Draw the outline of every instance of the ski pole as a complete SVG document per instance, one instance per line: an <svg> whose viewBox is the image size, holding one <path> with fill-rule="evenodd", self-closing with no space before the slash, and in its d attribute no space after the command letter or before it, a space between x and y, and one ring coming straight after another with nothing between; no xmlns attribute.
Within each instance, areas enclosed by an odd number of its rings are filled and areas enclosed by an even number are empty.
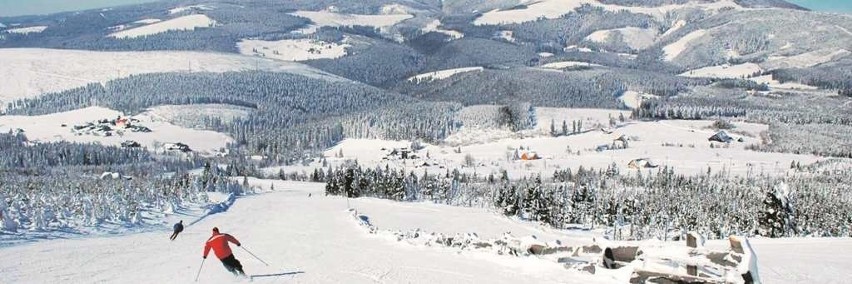
<svg viewBox="0 0 852 284"><path fill-rule="evenodd" d="M197 282L200 275L200 273L203 267L203 263L205 262L206 258L203 258L202 261L201 266L200 264L199 269L196 276L195 281L196 282Z"/></svg>
<svg viewBox="0 0 852 284"><path fill-rule="evenodd" d="M266 265L267 266L269 266L270 265L258 257L250 251L244 247L243 246L239 246L255 258Z"/></svg>

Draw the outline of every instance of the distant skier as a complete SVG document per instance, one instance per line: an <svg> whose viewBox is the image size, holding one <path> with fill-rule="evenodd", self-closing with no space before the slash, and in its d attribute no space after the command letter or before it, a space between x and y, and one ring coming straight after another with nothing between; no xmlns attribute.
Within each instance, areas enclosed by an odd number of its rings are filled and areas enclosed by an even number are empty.
<svg viewBox="0 0 852 284"><path fill-rule="evenodd" d="M241 247L241 243L234 237L228 234L220 234L219 229L215 226L212 230L212 236L207 240L204 250L203 257L205 260L211 248L213 249L214 253L221 261L227 270L237 276L241 275L245 277L245 273L241 264L234 256L227 242L233 243Z"/></svg>
<svg viewBox="0 0 852 284"><path fill-rule="evenodd" d="M181 233L184 229L184 227L182 223L184 221L180 220L178 224L177 222L173 227L173 233L170 238L172 241L176 239L179 233Z"/></svg>

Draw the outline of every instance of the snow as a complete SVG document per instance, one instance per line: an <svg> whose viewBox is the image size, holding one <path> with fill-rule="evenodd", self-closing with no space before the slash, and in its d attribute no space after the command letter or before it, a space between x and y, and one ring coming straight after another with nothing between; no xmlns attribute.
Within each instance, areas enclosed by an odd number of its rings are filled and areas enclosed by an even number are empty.
<svg viewBox="0 0 852 284"><path fill-rule="evenodd" d="M40 33L47 29L49 27L45 26L32 26L30 27L16 28L4 30L7 33L23 34L24 35L32 33Z"/></svg>
<svg viewBox="0 0 852 284"><path fill-rule="evenodd" d="M585 4L590 4L595 2L587 0L546 0L542 1L523 1L523 4L528 5L526 8L503 10L495 10L484 13L473 22L477 25L495 25L519 23L535 20L539 18L554 19L568 13Z"/></svg>
<svg viewBox="0 0 852 284"><path fill-rule="evenodd" d="M669 29L660 36L661 38L664 37L668 36L670 34L675 32L681 28L685 26L686 26L687 22L683 20L676 20Z"/></svg>
<svg viewBox="0 0 852 284"><path fill-rule="evenodd" d="M750 78L753 81L757 83L763 83L767 84L771 88L781 89L796 90L816 90L819 88L812 86L796 83L790 82L782 83L776 80L774 80L772 74Z"/></svg>
<svg viewBox="0 0 852 284"><path fill-rule="evenodd" d="M658 98L658 96L650 94L637 92L633 91L626 91L619 99L628 107L632 109L636 109L640 107L643 100L653 98Z"/></svg>
<svg viewBox="0 0 852 284"><path fill-rule="evenodd" d="M0 49L0 109L5 108L7 103L17 99L34 97L45 93L58 92L84 86L90 83L104 83L110 80L138 74L165 72L184 72L188 71L221 72L249 70L255 69L279 72L286 72L330 80L342 80L341 78L301 64L284 62L245 56L212 53L167 51L141 52L106 52L50 49Z"/></svg>
<svg viewBox="0 0 852 284"><path fill-rule="evenodd" d="M655 7L630 6L608 5L599 5L609 12L616 12L625 10L635 14L643 14L651 16L659 20L665 19L667 13L679 10L690 9L699 9L712 14L724 9L745 10L742 6L738 5L735 0L719 0L714 2L704 3L672 4Z"/></svg>
<svg viewBox="0 0 852 284"><path fill-rule="evenodd" d="M502 169L507 170L511 178L519 178L535 174L549 175L557 169L585 167L606 168L614 163L623 172L635 171L627 167L629 161L640 158L647 158L662 166L670 166L680 174L695 174L706 173L709 167L714 172L725 170L734 175L760 174L781 175L788 173L790 162L812 163L826 159L815 156L780 153L758 152L745 149L746 145L760 143L759 134L768 129L768 125L734 122L737 127L729 132L734 139L743 138L745 142L733 142L727 147L720 146L711 148L708 139L716 130L708 128L713 122L709 120L683 121L679 120L659 121L628 121L615 127L609 127L609 116L617 120L620 113L627 119L630 115L629 111L585 109L559 109L537 108L537 127L517 133L499 129L464 128L437 144L425 144L426 148L415 153L421 158L410 160L384 159L392 148L409 147L410 142L362 139L347 139L324 152L328 162L333 166L357 159L360 164L366 167L380 166L417 171L441 172L457 168L470 174L475 172L481 176L491 173L498 175ZM583 120L583 133L567 136L553 137L549 135L551 119L555 122L556 132L561 132L562 121L566 120L568 131L572 131L572 121ZM520 147L536 152L544 159L533 161L511 161L511 153ZM627 149L596 151L598 145L611 145L615 139L623 135L632 139ZM467 154L476 160L476 167L465 167L464 159ZM335 157L342 150L344 158ZM317 162L311 167L321 167ZM430 166L420 166L427 162ZM456 152L460 146L461 153Z"/></svg>
<svg viewBox="0 0 852 284"><path fill-rule="evenodd" d="M557 18L572 12L581 6L586 4L612 12L618 12L624 10L636 14L645 14L661 20L665 18L666 14L673 11L685 9L698 9L712 13L718 12L723 9L730 8L741 10L744 9L732 0L724 0L708 3L694 3L665 5L657 7L640 7L613 5L602 4L594 0L524 0L517 3L526 6L515 9L496 9L484 13L474 21L474 25L498 25L520 23L534 21L540 18L551 19Z"/></svg>
<svg viewBox="0 0 852 284"><path fill-rule="evenodd" d="M706 30L697 30L692 32L672 43L664 47L663 49L665 56L665 61L671 61L675 59L679 55L689 46L690 42L699 38L700 38L706 34Z"/></svg>
<svg viewBox="0 0 852 284"><path fill-rule="evenodd" d="M189 6L182 6L174 8L169 10L169 14L175 14L193 10L197 9L198 10L212 10L212 8L205 5L193 5Z"/></svg>
<svg viewBox="0 0 852 284"><path fill-rule="evenodd" d="M347 44L333 43L310 39L290 39L288 40L273 41L253 40L242 40L237 45L240 53L246 55L252 55L287 61L302 61L316 59L333 59L342 57L348 54L346 50L351 45Z"/></svg>
<svg viewBox="0 0 852 284"><path fill-rule="evenodd" d="M586 62L574 61L560 61L558 62L554 62L545 64L541 66L542 68L551 69L562 69L570 67L581 66L591 67L594 66L599 66L601 65Z"/></svg>
<svg viewBox="0 0 852 284"><path fill-rule="evenodd" d="M810 67L835 60L835 59L850 55L852 52L845 49L822 49L799 54L792 56L781 56L772 58L768 61L760 65L764 68L770 70L785 68L806 68Z"/></svg>
<svg viewBox="0 0 852 284"><path fill-rule="evenodd" d="M482 67L463 67L465 68L460 68L443 70L426 73L413 76L407 79L408 81L420 83L421 82L446 79L454 75L467 72L480 72L485 69Z"/></svg>
<svg viewBox="0 0 852 284"><path fill-rule="evenodd" d="M852 274L852 269L849 264L852 263L852 255L837 252L852 250L852 239L846 238L780 238L776 239L762 238L754 238L749 241L758 259L758 267L762 283L842 283L846 276ZM713 240L708 242L708 247L717 248L726 247L729 243L725 240Z"/></svg>
<svg viewBox="0 0 852 284"><path fill-rule="evenodd" d="M436 19L427 24L423 29L423 32L427 33L430 32L435 32L444 34L450 37L451 40L459 39L464 37L463 33L453 30L446 30L440 28L441 24L440 20Z"/></svg>
<svg viewBox="0 0 852 284"><path fill-rule="evenodd" d="M497 33L496 37L499 38L503 39L509 42L516 42L516 40L514 37L513 31L504 30Z"/></svg>
<svg viewBox="0 0 852 284"><path fill-rule="evenodd" d="M834 26L839 29L849 35L852 36L852 31L849 30L841 26L837 25Z"/></svg>
<svg viewBox="0 0 852 284"><path fill-rule="evenodd" d="M107 36L121 39L134 38L157 34L172 31L191 31L197 28L204 28L213 27L216 22L207 16L202 14L196 14L194 15L189 15L176 18L139 27L110 34Z"/></svg>
<svg viewBox="0 0 852 284"><path fill-rule="evenodd" d="M0 116L0 131L7 132L11 129L23 129L25 134L30 141L39 142L53 142L64 141L80 143L99 143L105 145L118 145L127 140L133 140L150 149L154 150L159 144L180 142L190 146L194 151L208 154L213 153L233 142L232 138L227 135L212 131L189 129L171 124L149 113L144 113L132 117L140 120L138 124L152 129L151 133L125 131L124 135L116 134L110 137L90 135L75 135L71 130L74 125L81 125L103 119L114 119L125 114L114 110L100 107L89 107L70 111L38 116ZM61 126L66 123L66 127Z"/></svg>
<svg viewBox="0 0 852 284"><path fill-rule="evenodd" d="M246 250L232 246L235 255L242 263L248 274L279 274L279 276L257 277L252 282L269 283L289 282L310 283L550 283L571 279L580 283L606 283L608 279L565 269L560 264L531 257L519 257L480 253L460 253L456 250L410 245L369 234L346 212L347 200L337 197L323 197L323 184L252 180L265 188L275 182L275 192L240 198L227 212L210 216L193 225L186 226L185 231L173 242L168 241L168 230L103 238L86 238L54 241L0 248L3 255L16 255L15 261L0 262L0 283L49 283L64 282L133 283L140 281L154 283L192 283L200 266L203 245L214 226L240 240ZM393 203L389 201L351 200L351 206L366 211L377 222L404 223L395 213L403 213L420 204ZM199 283L231 283L248 281L234 278L211 256L201 267ZM450 216L462 223L453 226L478 225L482 214L466 217L467 210L446 207L431 213L434 219ZM250 255L250 251L271 265L267 267Z"/></svg>
<svg viewBox="0 0 852 284"><path fill-rule="evenodd" d="M731 65L725 64L723 65L706 67L688 71L681 74L678 76L693 77L725 78L746 78L764 70L757 64L753 63L742 63L744 64Z"/></svg>
<svg viewBox="0 0 852 284"><path fill-rule="evenodd" d="M369 26L379 28L392 26L407 19L414 17L408 14L374 15L343 14L326 11L298 11L290 14L310 19L315 24L321 26L339 27L340 26Z"/></svg>
<svg viewBox="0 0 852 284"><path fill-rule="evenodd" d="M500 216L482 209L454 207L427 203L402 203L368 198L350 199L323 196L323 184L249 178L250 184L267 190L274 184L274 191L238 198L227 212L209 216L185 227L185 231L174 241L168 241L169 229L145 233L48 241L0 247L0 254L15 256L14 261L0 262L0 283L51 283L64 282L133 283L141 281L155 283L192 283L200 267L199 283L237 283L249 281L231 277L213 257L202 263L200 255L213 226L240 239L243 248L231 247L249 275L277 275L253 278L253 282L268 283L292 282L309 283L626 283L634 269L654 268L653 256L682 262L689 252L682 242L614 242L601 239L597 232L555 230ZM416 229L447 234L477 233L484 240L509 231L523 244L552 244L555 239L568 246L589 245L597 239L602 246L637 245L643 250L643 259L624 269L608 270L601 267L593 274L566 268L549 256L514 256L437 246L428 246L406 240L398 241L383 233L371 234L348 211L349 207L368 217L369 222L383 232ZM852 239L807 238L747 239L756 254L760 279L767 283L838 283L851 273L852 256L840 252L852 250ZM726 251L729 245L726 240L707 241L708 249ZM249 251L270 265L266 266L251 255Z"/></svg>
<svg viewBox="0 0 852 284"><path fill-rule="evenodd" d="M155 19L151 18L152 19L144 19L133 22L133 23L140 24L151 24L160 22L163 21L159 19Z"/></svg>
<svg viewBox="0 0 852 284"><path fill-rule="evenodd" d="M593 33L588 36L587 39L596 42L605 42L612 32L619 32L623 37L624 42L631 48L637 50L644 49L654 44L658 33L655 29L632 27L627 27L623 28L606 30L600 30Z"/></svg>
<svg viewBox="0 0 852 284"><path fill-rule="evenodd" d="M228 123L236 119L240 119L248 117L254 110L250 108L224 104L194 104L190 105L162 105L149 108L145 114L159 121L172 123L183 126L190 126L195 128L199 128L203 127L205 118L214 118L219 119L224 123Z"/></svg>
<svg viewBox="0 0 852 284"><path fill-rule="evenodd" d="M555 55L554 54L549 52L539 52L538 55L543 58L551 57Z"/></svg>
<svg viewBox="0 0 852 284"><path fill-rule="evenodd" d="M380 14L385 15L407 15L411 13L409 12L411 8L403 5L397 4L390 4L388 5L382 6L380 10Z"/></svg>
<svg viewBox="0 0 852 284"><path fill-rule="evenodd" d="M587 0L545 0L541 1L521 1L528 7L524 8L504 10L494 10L484 13L473 22L476 25L501 25L506 24L521 23L535 20L542 17L548 19L552 19L557 18L574 10L584 4L590 4L596 2Z"/></svg>

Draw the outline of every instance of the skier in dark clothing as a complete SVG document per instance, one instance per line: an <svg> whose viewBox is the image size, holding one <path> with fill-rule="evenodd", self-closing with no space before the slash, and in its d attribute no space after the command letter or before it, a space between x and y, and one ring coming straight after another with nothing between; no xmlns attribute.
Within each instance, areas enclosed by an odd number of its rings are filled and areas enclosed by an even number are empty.
<svg viewBox="0 0 852 284"><path fill-rule="evenodd" d="M220 234L218 228L214 226L212 235L208 240L205 245L203 256L205 260L211 248L213 250L215 255L220 259L227 270L237 276L241 275L245 276L245 273L241 264L234 256L227 242L235 243L238 247L242 244L234 237L228 234Z"/></svg>
<svg viewBox="0 0 852 284"><path fill-rule="evenodd" d="M182 220L180 220L178 224L177 222L173 227L173 233L170 238L172 241L176 239L179 233L180 233L183 231L184 227L182 223Z"/></svg>

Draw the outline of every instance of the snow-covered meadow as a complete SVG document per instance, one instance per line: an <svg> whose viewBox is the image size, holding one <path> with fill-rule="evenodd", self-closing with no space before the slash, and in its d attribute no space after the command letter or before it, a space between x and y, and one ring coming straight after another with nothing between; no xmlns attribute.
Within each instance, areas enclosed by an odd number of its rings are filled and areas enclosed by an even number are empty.
<svg viewBox="0 0 852 284"><path fill-rule="evenodd" d="M310 19L313 24L293 32L299 34L312 34L320 27L338 27L367 26L384 30L405 20L413 18L413 15L407 14L392 14L370 15L337 13L332 11L325 10L323 11L297 11L290 14Z"/></svg>
<svg viewBox="0 0 852 284"><path fill-rule="evenodd" d="M110 80L138 74L165 72L220 72L254 70L294 73L307 76L325 78L329 80L342 80L340 78L304 65L254 57L214 53L167 51L137 52L107 52L48 49L0 49L0 109L4 109L6 104L18 99L35 97L47 93L58 92L84 86L91 83L104 84Z"/></svg>
<svg viewBox="0 0 852 284"><path fill-rule="evenodd" d="M138 124L149 128L153 132L138 132L126 131L122 133L109 136L95 135L82 135L71 130L76 126L104 119L113 119L124 116L121 112L99 107L91 107L72 111L39 116L0 116L0 131L7 132L19 129L23 130L29 140L35 142L49 142L66 141L80 143L94 143L117 146L128 140L135 141L152 150L162 150L164 143L183 143L189 145L192 150L202 153L211 154L218 151L233 142L232 138L224 134L207 130L198 130L174 125L162 117L163 107L159 111L143 113L130 118L139 119Z"/></svg>
<svg viewBox="0 0 852 284"><path fill-rule="evenodd" d="M142 37L170 31L191 31L197 28L209 28L215 26L215 21L207 16L202 14L196 14L176 18L164 21L156 21L144 26L121 31L108 35L111 37L122 39Z"/></svg>
<svg viewBox="0 0 852 284"><path fill-rule="evenodd" d="M32 26L28 27L23 27L15 28L4 30L4 32L9 33L18 34L22 34L24 35L32 33L40 33L47 29L49 27L45 26Z"/></svg>
<svg viewBox="0 0 852 284"><path fill-rule="evenodd" d="M359 164L369 167L386 167L435 173L459 168L462 172L481 175L498 174L505 169L511 177L518 178L538 174L549 176L555 171L569 168L575 170L580 166L602 169L615 164L622 172L638 171L627 166L634 159L647 159L658 165L672 167L676 172L689 175L723 171L736 175L783 175L791 171L790 162L812 163L826 159L811 155L758 152L746 149L747 145L761 143L761 133L768 130L768 125L734 121L735 129L726 131L736 139L742 138L744 142L720 143L707 140L718 131L710 127L715 121L705 120L631 121L620 122L619 117L629 117L630 113L625 111L581 109L537 108L537 123L535 129L517 132L501 129L469 126L452 135L439 144L423 144L424 148L415 152L417 159L398 159L389 155L392 149L410 148L411 141L398 141L359 139L347 139L326 151L327 162L334 166L357 160ZM565 120L570 133L573 122L580 120L583 124L581 133L555 137L551 135L551 121L555 131L560 134ZM307 167L299 166L276 167L269 172L283 171L310 174L314 168L321 168L323 164L316 162ZM542 159L527 161L516 160L512 157L516 151L535 152ZM622 136L629 140L627 149L612 149L612 144L622 145L618 139ZM611 119L618 121L614 128L609 125ZM601 146L608 148L600 151Z"/></svg>
<svg viewBox="0 0 852 284"><path fill-rule="evenodd" d="M465 68L460 68L443 70L426 73L413 76L407 79L408 81L418 83L424 82L428 82L434 80L439 80L446 79L457 74L469 72L480 72L485 69L482 67L463 67Z"/></svg>
<svg viewBox="0 0 852 284"><path fill-rule="evenodd" d="M339 43L327 42L310 39L289 39L287 40L274 41L252 40L244 40L238 43L237 46L241 54L253 56L257 56L286 61L302 61L316 59L333 59L342 57L347 54L346 49L351 45L344 43Z"/></svg>
<svg viewBox="0 0 852 284"><path fill-rule="evenodd" d="M481 25L489 25L520 23L536 20L540 18L553 19L572 12L583 5L590 5L593 7L615 12L624 10L638 14L643 14L658 18L662 18L669 12L686 9L696 9L711 13L715 13L723 9L744 9L733 0L725 0L709 2L697 2L681 4L677 4L661 5L657 7L627 6L608 4L604 4L598 1L592 0L544 0L540 1L528 0L518 1L516 6L505 9L497 9L489 11L483 11L484 13L474 21L474 24Z"/></svg>

